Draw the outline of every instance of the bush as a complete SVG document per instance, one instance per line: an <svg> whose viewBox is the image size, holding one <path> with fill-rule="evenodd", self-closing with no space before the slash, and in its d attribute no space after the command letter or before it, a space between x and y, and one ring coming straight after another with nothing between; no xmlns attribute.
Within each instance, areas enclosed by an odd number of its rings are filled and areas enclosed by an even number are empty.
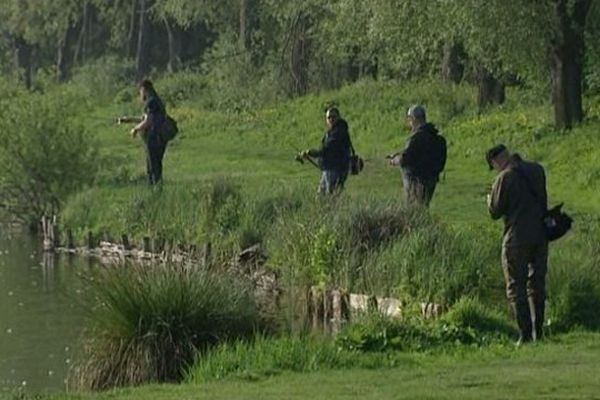
<svg viewBox="0 0 600 400"><path fill-rule="evenodd" d="M563 332L577 327L596 330L600 329L600 275L597 270L600 263L600 243L598 239L600 232L600 225L597 217L590 217L578 216L576 229L564 238L552 245L550 250L548 280L548 305L547 320L550 330L556 332Z"/></svg>
<svg viewBox="0 0 600 400"><path fill-rule="evenodd" d="M42 214L57 214L68 195L93 182L96 174L99 159L94 141L84 128L74 122L72 118L77 112L81 112L80 96L67 90L48 93L43 95L19 92L5 103L1 102L0 106L5 110L7 117L0 120L0 161L3 166L0 176L0 201L14 217L35 228Z"/></svg>
<svg viewBox="0 0 600 400"><path fill-rule="evenodd" d="M93 305L89 329L85 333L82 361L74 371L71 382L76 386L93 389L104 389L117 386L180 380L184 373L184 368L192 363L197 354L218 343L236 338L250 337L259 327L257 312L251 291L245 283L226 275L191 268L159 266L131 266L121 269L108 269L100 272L90 281L97 303Z"/></svg>
<svg viewBox="0 0 600 400"><path fill-rule="evenodd" d="M492 310L487 307L480 301L471 297L463 297L454 304L446 314L442 317L442 321L454 325L461 329L472 330L480 337L485 338L486 336L499 337L504 336L508 337L515 332L514 326L508 321L507 316Z"/></svg>

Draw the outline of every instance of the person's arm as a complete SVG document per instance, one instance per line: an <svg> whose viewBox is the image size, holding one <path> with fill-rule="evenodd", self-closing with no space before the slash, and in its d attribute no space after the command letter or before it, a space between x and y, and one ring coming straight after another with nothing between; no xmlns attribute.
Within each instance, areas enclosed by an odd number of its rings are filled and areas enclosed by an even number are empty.
<svg viewBox="0 0 600 400"><path fill-rule="evenodd" d="M493 185L490 193L487 198L488 210L492 219L496 220L507 214L509 206L509 188L511 184L510 177L509 178L505 172L497 178Z"/></svg>
<svg viewBox="0 0 600 400"><path fill-rule="evenodd" d="M143 117L124 116L122 117L117 118L117 122L118 124L131 123L139 123L145 118Z"/></svg>
<svg viewBox="0 0 600 400"><path fill-rule="evenodd" d="M404 150L400 154L396 156L397 160L395 165L399 165L400 167L409 169L414 168L417 163L417 159L422 155L422 140L420 135L415 134L410 137L406 146Z"/></svg>
<svg viewBox="0 0 600 400"><path fill-rule="evenodd" d="M150 122L148 117L146 113L140 122L135 126L131 129L130 134L134 137L136 136L138 132L147 130L149 128Z"/></svg>

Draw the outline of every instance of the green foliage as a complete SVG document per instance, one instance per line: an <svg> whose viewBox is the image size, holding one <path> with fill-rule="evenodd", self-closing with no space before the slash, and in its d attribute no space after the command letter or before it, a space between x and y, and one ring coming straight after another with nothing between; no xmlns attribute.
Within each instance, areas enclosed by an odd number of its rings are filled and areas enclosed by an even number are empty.
<svg viewBox="0 0 600 400"><path fill-rule="evenodd" d="M257 313L250 288L246 283L225 274L178 266L132 266L125 268L100 270L88 282L93 288L95 303L91 305L90 326L85 334L82 361L73 372L72 382L75 386L94 389L104 389L117 386L178 380L183 376L184 368L191 363L199 351L203 351L220 342L249 336L259 329Z"/></svg>
<svg viewBox="0 0 600 400"><path fill-rule="evenodd" d="M342 329L336 338L336 343L343 349L365 352L410 351L417 351L430 350L442 347L446 349L458 345L481 345L488 344L493 341L498 342L506 341L513 331L505 319L481 305L475 305L468 301L460 301L449 314L438 320L426 321L419 317L408 315L399 320L390 319L377 313L367 314L354 321Z"/></svg>
<svg viewBox="0 0 600 400"><path fill-rule="evenodd" d="M0 161L4 166L0 174L0 201L15 218L34 227L42 214L57 214L67 197L87 184L91 184L94 180L97 169L98 155L94 140L85 129L73 119L77 113L82 112L81 99L78 95L68 90L58 90L43 95L20 92L13 89L14 96L0 100L3 116L0 120Z"/></svg>
<svg viewBox="0 0 600 400"><path fill-rule="evenodd" d="M506 314L502 314L489 308L480 301L471 297L463 297L450 307L450 309L442 318L443 321L457 327L462 330L470 330L476 332L481 341L486 341L488 334L490 338L509 337L514 333L514 326L508 322Z"/></svg>

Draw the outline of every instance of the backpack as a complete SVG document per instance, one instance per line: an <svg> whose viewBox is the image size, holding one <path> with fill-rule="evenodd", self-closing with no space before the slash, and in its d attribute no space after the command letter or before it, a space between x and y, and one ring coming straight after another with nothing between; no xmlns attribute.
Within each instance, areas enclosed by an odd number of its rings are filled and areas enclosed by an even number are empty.
<svg viewBox="0 0 600 400"><path fill-rule="evenodd" d="M436 176L440 174L444 170L446 162L447 156L447 144L445 138L438 134L435 136L436 154L433 164L434 171Z"/></svg>
<svg viewBox="0 0 600 400"><path fill-rule="evenodd" d="M159 134L161 139L166 143L171 140L177 135L178 131L177 123L170 115L165 115L164 121L159 129Z"/></svg>

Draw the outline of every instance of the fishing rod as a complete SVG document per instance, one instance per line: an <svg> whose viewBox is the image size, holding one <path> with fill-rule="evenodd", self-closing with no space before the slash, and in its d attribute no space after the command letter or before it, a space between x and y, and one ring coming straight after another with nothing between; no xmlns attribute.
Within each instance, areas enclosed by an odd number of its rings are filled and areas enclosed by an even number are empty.
<svg viewBox="0 0 600 400"><path fill-rule="evenodd" d="M320 169L319 165L309 156L308 155L304 156L302 155L302 151L301 151L295 146L290 144L290 145L297 153L294 159L302 164L304 164L304 160L305 160L309 161L312 165L318 169Z"/></svg>

